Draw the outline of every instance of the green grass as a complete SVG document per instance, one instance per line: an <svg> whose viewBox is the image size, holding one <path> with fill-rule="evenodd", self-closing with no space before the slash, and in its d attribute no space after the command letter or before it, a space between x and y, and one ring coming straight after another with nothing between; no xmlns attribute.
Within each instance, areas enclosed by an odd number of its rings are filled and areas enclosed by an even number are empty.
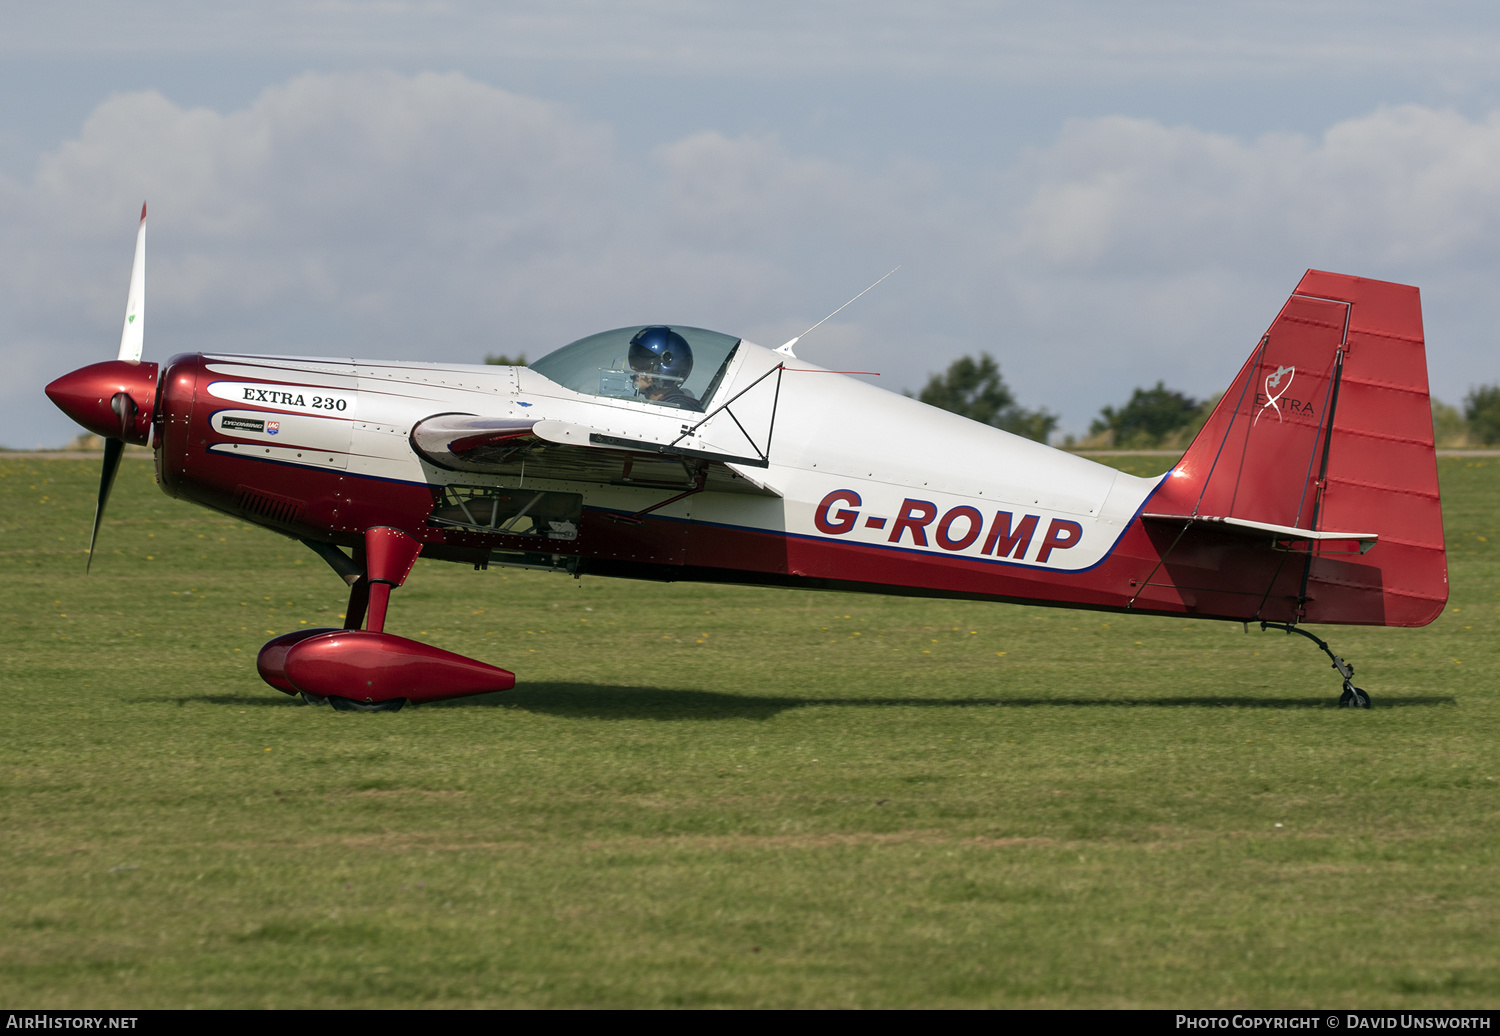
<svg viewBox="0 0 1500 1036"><path fill-rule="evenodd" d="M1500 704L1494 674L1500 581L1500 462L1441 460L1453 591L1449 610L1426 630L1325 629L1377 703L1369 713L1334 709L1339 680L1307 641L1232 625L954 602L614 581L421 563L393 600L390 628L516 670L515 692L392 714L350 715L301 705L260 683L252 660L269 633L338 621L343 585L303 546L160 495L145 462L126 460L92 576L82 575L98 463L0 458L0 676L8 709L0 745L0 996L1 1007L428 1006L1492 1006L1500 997ZM1119 458L1139 474L1167 459Z"/></svg>

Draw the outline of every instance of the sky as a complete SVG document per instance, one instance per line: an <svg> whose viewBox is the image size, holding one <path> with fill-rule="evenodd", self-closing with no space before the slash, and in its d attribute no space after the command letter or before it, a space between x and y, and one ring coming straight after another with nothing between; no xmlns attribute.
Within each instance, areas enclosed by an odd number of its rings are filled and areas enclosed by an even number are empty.
<svg viewBox="0 0 1500 1036"><path fill-rule="evenodd" d="M644 322L705 326L774 347L804 330L894 267L900 271L798 343L798 355L827 367L879 371L877 385L915 389L962 354L992 353L1022 404L1059 413L1062 432L1083 433L1098 410L1158 381L1201 399L1223 389L1308 267L1415 284L1422 289L1432 392L1450 403L1500 374L1500 8L1486 3L1250 2L751 2L407 2L372 0L196 4L0 0L0 353L0 445L59 446L79 432L41 393L51 377L116 354L140 203L149 201L146 360L197 350L473 362L493 353L539 355L598 330Z"/></svg>

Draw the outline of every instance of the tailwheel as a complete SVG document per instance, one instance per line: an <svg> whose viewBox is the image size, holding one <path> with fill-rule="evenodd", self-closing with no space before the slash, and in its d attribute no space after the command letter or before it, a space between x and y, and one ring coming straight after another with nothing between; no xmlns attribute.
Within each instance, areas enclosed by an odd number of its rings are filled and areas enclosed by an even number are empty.
<svg viewBox="0 0 1500 1036"><path fill-rule="evenodd" d="M334 710L344 712L397 712L407 704L407 698L397 698L378 702L366 701L361 701L339 696L327 696L326 701Z"/></svg>
<svg viewBox="0 0 1500 1036"><path fill-rule="evenodd" d="M1364 690L1353 685L1354 666L1332 651L1326 642L1307 631L1290 624L1274 623L1262 620L1259 624L1262 631L1269 629L1279 629L1290 635L1294 633L1313 641L1332 661L1332 666L1342 678L1343 689L1337 705L1342 708L1367 709L1371 707L1370 697ZM1248 622L1245 627L1248 633Z"/></svg>
<svg viewBox="0 0 1500 1036"><path fill-rule="evenodd" d="M1358 708L1367 709L1371 707L1371 701L1368 695L1363 689L1346 682L1339 701L1339 706L1347 708Z"/></svg>

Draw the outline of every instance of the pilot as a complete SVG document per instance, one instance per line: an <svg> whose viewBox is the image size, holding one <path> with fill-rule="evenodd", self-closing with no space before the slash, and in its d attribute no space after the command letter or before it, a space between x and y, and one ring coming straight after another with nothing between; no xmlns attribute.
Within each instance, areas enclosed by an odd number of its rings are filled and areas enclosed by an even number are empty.
<svg viewBox="0 0 1500 1036"><path fill-rule="evenodd" d="M683 336L666 326L649 326L637 332L630 341L628 361L633 374L632 383L638 395L651 402L696 411L702 411L701 403L683 387L692 370L693 360L691 348Z"/></svg>

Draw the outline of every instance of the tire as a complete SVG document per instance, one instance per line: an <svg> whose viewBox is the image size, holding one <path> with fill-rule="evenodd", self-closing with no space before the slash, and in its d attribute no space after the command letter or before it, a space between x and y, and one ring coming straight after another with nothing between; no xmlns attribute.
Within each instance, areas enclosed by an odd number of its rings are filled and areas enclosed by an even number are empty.
<svg viewBox="0 0 1500 1036"><path fill-rule="evenodd" d="M368 713L375 712L395 712L400 710L408 703L406 698L398 698L380 702L361 702L353 699L336 696L330 696L325 700L335 711Z"/></svg>
<svg viewBox="0 0 1500 1036"><path fill-rule="evenodd" d="M1339 700L1339 706L1346 708L1367 709L1371 708L1371 701L1367 693L1363 689L1356 687L1351 684L1346 684Z"/></svg>

